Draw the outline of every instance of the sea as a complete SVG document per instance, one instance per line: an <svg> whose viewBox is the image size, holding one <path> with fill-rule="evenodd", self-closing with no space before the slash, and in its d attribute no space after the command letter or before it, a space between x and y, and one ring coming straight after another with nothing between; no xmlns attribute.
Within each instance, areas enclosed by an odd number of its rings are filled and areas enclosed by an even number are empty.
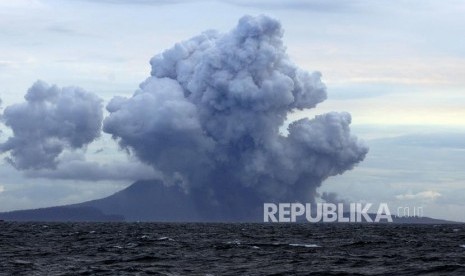
<svg viewBox="0 0 465 276"><path fill-rule="evenodd" d="M282 224L264 223L36 223L0 222L0 275L465 275L465 225L405 225L397 224L305 223Z"/></svg>

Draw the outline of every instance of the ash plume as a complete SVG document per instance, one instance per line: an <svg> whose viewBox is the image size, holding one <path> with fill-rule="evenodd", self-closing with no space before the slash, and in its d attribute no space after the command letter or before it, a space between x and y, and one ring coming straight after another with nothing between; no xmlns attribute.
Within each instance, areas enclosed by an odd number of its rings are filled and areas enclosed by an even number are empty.
<svg viewBox="0 0 465 276"><path fill-rule="evenodd" d="M343 173L365 158L368 148L350 134L351 114L334 112L290 123L288 136L281 135L278 131L291 111L312 108L326 99L326 88L319 72L309 73L297 67L286 54L282 39L283 31L278 21L265 16L254 17L244 16L232 31L223 34L213 31L208 31L176 45L151 59L151 74L130 98L116 97L106 106L110 114L104 121L103 130L119 141L120 146L163 173L166 184L180 186L197 205L207 213L233 217L242 217L253 208L259 208L264 201L296 202L314 202L316 190L327 177Z"/></svg>
<svg viewBox="0 0 465 276"><path fill-rule="evenodd" d="M137 160L128 160L124 161L112 160L105 162L99 162L87 160L86 155L80 151L74 152L65 152L61 154L57 160L59 164L53 169L42 169L26 170L24 173L25 176L31 178L41 178L67 180L80 180L97 182L106 180L131 182L132 181L142 180L159 179L160 175L154 168L148 165L144 164Z"/></svg>
<svg viewBox="0 0 465 276"><path fill-rule="evenodd" d="M328 203L332 203L335 204L341 203L346 204L346 200L339 198L338 194L334 192L323 192L320 197L321 197L321 199Z"/></svg>
<svg viewBox="0 0 465 276"><path fill-rule="evenodd" d="M66 87L61 89L56 86L51 86L42 81L37 81L27 92L24 103L10 105L5 108L2 119L5 125L11 128L13 136L0 145L0 152L10 152L6 160L19 170L34 169L55 168L58 162L56 158L66 149L77 149L82 148L100 136L103 116L102 108L102 100L92 93L77 87Z"/></svg>

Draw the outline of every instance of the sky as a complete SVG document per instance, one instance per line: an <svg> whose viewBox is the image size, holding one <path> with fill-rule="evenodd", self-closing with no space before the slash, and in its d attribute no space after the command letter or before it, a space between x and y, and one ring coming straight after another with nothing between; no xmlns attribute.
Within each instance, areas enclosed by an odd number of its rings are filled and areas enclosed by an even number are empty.
<svg viewBox="0 0 465 276"><path fill-rule="evenodd" d="M150 73L150 58L177 44L210 29L226 32L233 28L243 15L267 15L280 21L284 31L283 40L291 60L301 68L310 72L319 71L327 88L328 99L313 109L294 112L288 115L288 122L280 128L286 134L287 124L298 119L334 111L348 111L352 116L351 132L364 141L370 149L364 161L350 171L327 179L317 191L337 193L339 199L352 202L388 203L395 214L397 207L422 207L427 216L461 221L465 221L465 48L465 4L461 1L325 1L321 0L259 1L183 1L149 0L127 1L114 0L84 1L23 0L13 1L0 0L0 112L10 105L22 103L29 88L38 80L62 87L78 86L102 98L105 107L114 96L130 97ZM59 170L17 170L7 162L8 152L0 154L0 211L52 206L79 202L109 195L129 185L137 179L155 177L161 173L121 150L109 134L104 134L84 147L62 152L60 158L70 160L85 169L86 174L77 174L63 168ZM0 144L12 135L10 128L0 123Z"/></svg>

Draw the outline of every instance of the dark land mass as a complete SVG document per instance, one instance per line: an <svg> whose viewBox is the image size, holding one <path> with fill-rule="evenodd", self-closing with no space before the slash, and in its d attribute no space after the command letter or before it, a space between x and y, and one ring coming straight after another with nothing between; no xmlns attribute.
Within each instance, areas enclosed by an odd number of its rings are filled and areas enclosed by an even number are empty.
<svg viewBox="0 0 465 276"><path fill-rule="evenodd" d="M203 203L198 203L185 193L178 187L166 187L162 182L155 180L145 180L136 182L130 186L110 196L100 199L69 205L35 209L13 211L0 213L0 220L11 221L69 221L78 222L82 221L93 222L116 221L145 221L168 222L263 222L263 216L261 206L257 206L247 213L232 214L227 212L225 208L213 205L207 206ZM403 224L451 224L456 222L425 217L399 217L393 216L393 222ZM369 216L375 218L374 213ZM344 214L348 218L348 213Z"/></svg>

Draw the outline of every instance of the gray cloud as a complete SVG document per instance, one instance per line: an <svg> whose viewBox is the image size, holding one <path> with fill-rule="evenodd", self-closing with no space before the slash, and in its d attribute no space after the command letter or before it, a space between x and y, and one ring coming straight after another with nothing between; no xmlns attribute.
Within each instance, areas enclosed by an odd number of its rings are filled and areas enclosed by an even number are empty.
<svg viewBox="0 0 465 276"><path fill-rule="evenodd" d="M272 10L277 9L281 10L285 9L305 11L326 12L346 12L350 10L356 10L360 8L369 3L362 3L362 1L350 1L336 0L332 1L318 0L290 0L286 1L274 0L260 0L256 1L238 0L229 0L225 2L227 2L234 5L264 9Z"/></svg>
<svg viewBox="0 0 465 276"><path fill-rule="evenodd" d="M122 5L126 5L130 4L135 5L149 5L154 6L165 5L182 4L199 2L222 3L227 3L232 5L269 10L283 9L294 10L298 10L320 12L346 12L352 10L358 10L370 4L369 1L351 1L335 0L331 1L319 0L290 0L286 1L274 0L257 0L253 1L241 0L229 0L223 1L207 0L192 0L188 1L174 0L134 0L129 2L125 0L99 0L95 1L89 0L74 0L77 1L82 1L96 3Z"/></svg>
<svg viewBox="0 0 465 276"><path fill-rule="evenodd" d="M346 204L346 202L345 200L340 198L338 194L334 192L323 192L320 197L326 202L329 203L335 203L333 204L341 203Z"/></svg>
<svg viewBox="0 0 465 276"><path fill-rule="evenodd" d="M157 179L162 177L160 173L156 172L152 167L135 162L116 162L116 161L106 164L101 164L97 162L93 162L82 159L77 159L75 160L69 160L65 162L60 162L56 169L52 170L45 169L39 170L29 170L25 172L25 176L32 178L40 178L55 179L72 180L99 181L110 180L119 181L132 181L148 179Z"/></svg>
<svg viewBox="0 0 465 276"><path fill-rule="evenodd" d="M81 36L92 37L93 35L82 32L72 27L70 23L66 22L59 22L57 23L53 23L46 27L46 31L62 35L71 36Z"/></svg>
<svg viewBox="0 0 465 276"><path fill-rule="evenodd" d="M6 61L0 60L0 69L7 68L11 66L12 64L12 62L10 61Z"/></svg>
<svg viewBox="0 0 465 276"><path fill-rule="evenodd" d="M3 108L2 104L3 102L1 98L0 99L0 112L1 112ZM3 115L4 114L0 113L0 122L2 122L2 119ZM3 131L0 129L0 135L1 135Z"/></svg>
<svg viewBox="0 0 465 276"><path fill-rule="evenodd" d="M77 1L82 1L94 3L116 4L121 4L126 5L130 4L137 5L165 5L182 3L182 1L180 0L134 0L130 1L122 0L95 0L97 1L89 0L74 0Z"/></svg>
<svg viewBox="0 0 465 276"><path fill-rule="evenodd" d="M396 136L398 137L381 138L370 141L370 144L386 146L390 147L395 146L423 147L428 148L446 148L465 149L465 133L461 132L446 132L442 132L430 133L420 133L404 135Z"/></svg>
<svg viewBox="0 0 465 276"><path fill-rule="evenodd" d="M351 114L334 112L294 122L289 127L289 135L285 137L279 134L279 128L284 122L288 113L294 110L312 108L326 99L326 90L318 72L309 73L298 68L287 56L282 41L283 32L279 22L267 17L246 17L241 19L235 29L225 35L210 31L178 44L151 59L152 71L150 77L143 82L131 98L116 97L106 106L110 114L104 121L104 131L113 135L124 149L128 149L144 162L161 171L170 184L180 185L202 206L213 204L222 215L250 211L250 207L260 205L264 200L313 201L317 189L327 177L343 173L364 159L368 149L350 133Z"/></svg>
<svg viewBox="0 0 465 276"><path fill-rule="evenodd" d="M82 148L97 138L100 134L103 115L102 110L102 101L95 95L77 87L66 87L61 89L56 86L50 86L44 82L38 80L28 91L25 97L26 102L9 106L5 108L2 119L6 125L12 129L13 135L4 143L0 145L0 152L9 152L8 162L18 169L28 169L55 168L57 164L57 157L66 149L75 149Z"/></svg>

